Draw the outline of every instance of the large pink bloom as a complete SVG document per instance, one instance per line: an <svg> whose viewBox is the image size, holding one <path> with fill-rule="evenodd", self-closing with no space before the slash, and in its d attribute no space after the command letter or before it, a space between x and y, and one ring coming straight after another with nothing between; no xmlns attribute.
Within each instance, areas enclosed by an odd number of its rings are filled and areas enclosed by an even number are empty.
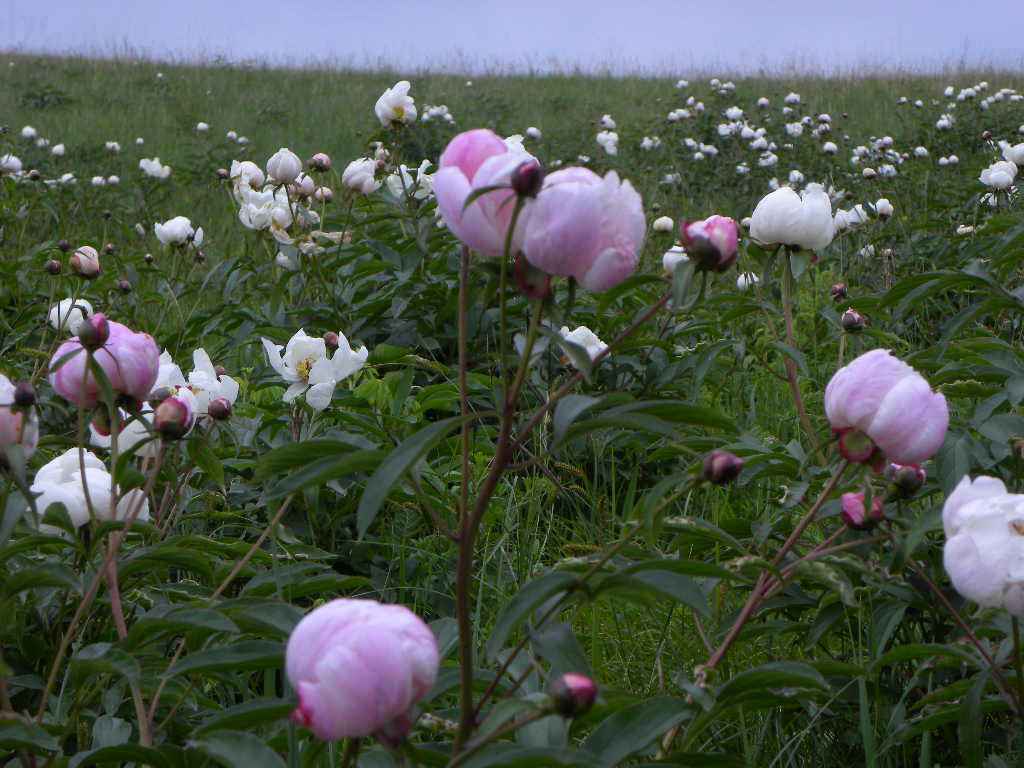
<svg viewBox="0 0 1024 768"><path fill-rule="evenodd" d="M902 464L919 464L934 455L942 445L948 426L948 409L944 395L932 391L927 381L911 367L891 354L888 350L876 349L862 355L834 374L825 391L825 411L832 428L837 431L856 429L865 434L894 462Z"/></svg>
<svg viewBox="0 0 1024 768"><path fill-rule="evenodd" d="M468 246L486 256L499 257L504 253L505 242L515 203L512 189L500 189L482 195L466 206L466 199L473 190L496 185L509 185L512 172L524 162L537 163L536 159L527 153L511 149L492 130L476 129L456 135L441 155L438 172L434 175L433 188L442 217L451 231ZM523 228L530 212L528 203L520 213L512 244L513 255L519 250Z"/></svg>
<svg viewBox="0 0 1024 768"><path fill-rule="evenodd" d="M424 622L403 606L382 604L372 600L336 599L316 609L299 622L289 638L286 653L286 672L300 699L292 718L313 731L320 739L329 740L382 734L393 738L406 732L410 725L408 714L411 707L429 691L435 682L440 660L434 634Z"/></svg>
<svg viewBox="0 0 1024 768"><path fill-rule="evenodd" d="M149 334L134 331L117 322L109 322L109 337L105 344L93 354L109 380L115 393L141 401L147 397L156 381L159 368L159 351L155 342ZM51 360L49 380L55 391L72 404L88 408L95 407L99 398L99 385L87 367L87 357L77 337L62 343ZM77 352L55 370L55 364L72 352Z"/></svg>
<svg viewBox="0 0 1024 768"><path fill-rule="evenodd" d="M636 269L646 227L641 198L628 181L621 181L613 170L602 178L586 168L572 167L548 175L532 208L526 228L523 250L529 263L550 275L575 277L586 289L604 291L622 282Z"/></svg>

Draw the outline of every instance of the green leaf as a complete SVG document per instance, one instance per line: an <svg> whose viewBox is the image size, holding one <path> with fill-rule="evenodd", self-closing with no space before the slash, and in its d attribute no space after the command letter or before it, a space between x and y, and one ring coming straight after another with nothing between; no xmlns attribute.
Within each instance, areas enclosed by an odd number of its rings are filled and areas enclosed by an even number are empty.
<svg viewBox="0 0 1024 768"><path fill-rule="evenodd" d="M22 569L11 575L6 577L2 586L4 595L9 597L25 590L45 588L67 589L81 595L82 590L78 575L69 567L56 563L46 563L38 566Z"/></svg>
<svg viewBox="0 0 1024 768"><path fill-rule="evenodd" d="M700 292L697 279L697 263L692 259L688 259L678 262L674 268L672 278L672 310L678 312L687 311L693 308L700 296Z"/></svg>
<svg viewBox="0 0 1024 768"><path fill-rule="evenodd" d="M432 424L406 439L390 453L367 482L357 512L358 535L361 539L372 524L385 500L401 477L428 451L455 429L464 423L475 418L474 414L449 418Z"/></svg>
<svg viewBox="0 0 1024 768"><path fill-rule="evenodd" d="M2 719L0 723L0 749L13 750L25 750L35 754L46 752L54 752L60 750L60 744L58 740L38 725L20 720L10 720Z"/></svg>
<svg viewBox="0 0 1024 768"><path fill-rule="evenodd" d="M295 706L294 702L278 699L254 699L216 712L199 726L194 733L198 735L220 730L247 729L274 722L286 717Z"/></svg>
<svg viewBox="0 0 1024 768"><path fill-rule="evenodd" d="M770 344L784 355L792 360L797 366L801 374L805 376L809 375L806 359L802 351L786 344L782 341L775 340Z"/></svg>
<svg viewBox="0 0 1024 768"><path fill-rule="evenodd" d="M138 682L141 672L139 663L130 653L109 643L96 643L83 648L74 655L71 660L71 668L77 674L87 675L100 674L115 674L123 676L131 682Z"/></svg>
<svg viewBox="0 0 1024 768"><path fill-rule="evenodd" d="M173 666L165 675L169 677L196 672L236 671L275 668L280 668L283 662L284 648L282 643L262 640L241 641L232 645L204 650L190 654Z"/></svg>
<svg viewBox="0 0 1024 768"><path fill-rule="evenodd" d="M498 743L489 746L481 753L471 758L463 764L464 768L593 768L594 764L592 755L565 748L519 746L508 743Z"/></svg>
<svg viewBox="0 0 1024 768"><path fill-rule="evenodd" d="M669 570L644 570L632 573L619 573L608 577L601 582L596 592L599 595L609 592L620 595L648 596L652 595L670 598L690 608L705 617L710 615L706 597L698 585L691 577Z"/></svg>
<svg viewBox="0 0 1024 768"><path fill-rule="evenodd" d="M189 747L201 751L217 762L230 768L285 768L285 763L279 755L264 743L262 739L252 734L234 731L220 731L207 734L204 738L190 741Z"/></svg>
<svg viewBox="0 0 1024 768"><path fill-rule="evenodd" d="M267 492L267 500L272 502L299 490L309 489L346 476L370 471L380 466L382 460L386 454L382 451L374 449L353 450L340 456L329 456L313 461L301 469L282 479Z"/></svg>
<svg viewBox="0 0 1024 768"><path fill-rule="evenodd" d="M530 616L533 611L550 598L572 589L578 582L577 575L563 571L553 571L530 581L515 594L498 617L485 649L486 657L493 661L497 659L498 654L504 646L509 635Z"/></svg>
<svg viewBox="0 0 1024 768"><path fill-rule="evenodd" d="M206 436L194 436L186 442L188 455L199 469L219 486L224 487L224 470L223 465L210 446Z"/></svg>
<svg viewBox="0 0 1024 768"><path fill-rule="evenodd" d="M602 400L598 398L577 394L569 394L562 398L556 405L553 417L553 444L557 445L561 442L570 426L581 414Z"/></svg>
<svg viewBox="0 0 1024 768"><path fill-rule="evenodd" d="M808 664L789 661L768 662L769 663L741 672L727 682L719 689L717 698L720 705L725 707L748 692L776 688L815 689L828 692L829 686L822 675Z"/></svg>
<svg viewBox="0 0 1024 768"><path fill-rule="evenodd" d="M964 700L961 715L959 721L959 744L962 757L967 768L981 768L983 756L982 735L984 720L984 715L981 708L983 695L989 680L989 669L984 669L978 675Z"/></svg>
<svg viewBox="0 0 1024 768"><path fill-rule="evenodd" d="M127 743L113 746L107 746L78 753L71 758L68 764L68 768L76 768L83 764L87 766L110 764L122 766L131 762L139 766L152 766L156 768L174 768L174 763L159 750Z"/></svg>
<svg viewBox="0 0 1024 768"><path fill-rule="evenodd" d="M683 699L666 696L661 696L634 704L611 715L601 722L583 743L583 748L597 756L601 766L614 766L629 756L644 749L667 731L692 716L694 708Z"/></svg>

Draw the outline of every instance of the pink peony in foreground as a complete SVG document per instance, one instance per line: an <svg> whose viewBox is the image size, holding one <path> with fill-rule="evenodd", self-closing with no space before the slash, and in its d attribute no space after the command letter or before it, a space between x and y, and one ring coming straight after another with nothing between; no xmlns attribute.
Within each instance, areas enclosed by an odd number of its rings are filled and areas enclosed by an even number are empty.
<svg viewBox="0 0 1024 768"><path fill-rule="evenodd" d="M120 323L109 321L109 336L101 347L92 353L95 359L106 375L115 394L141 401L148 396L157 378L160 352L150 334L135 332ZM98 403L100 388L91 371L87 371L87 356L79 338L72 338L61 344L51 360L49 380L55 391L68 402L86 408L94 407Z"/></svg>
<svg viewBox="0 0 1024 768"><path fill-rule="evenodd" d="M876 349L861 355L836 373L827 386L825 393L825 411L833 430L840 434L841 440L858 432L866 436L893 462L900 464L919 464L934 455L942 445L948 426L949 418L946 400L942 394L933 392L927 381L911 367L891 354L888 350ZM864 461L869 457L846 456L852 460Z"/></svg>
<svg viewBox="0 0 1024 768"><path fill-rule="evenodd" d="M440 661L436 640L431 630L419 617L403 606L382 604L372 600L336 599L316 609L299 622L289 638L286 653L286 669L288 677L299 698L299 705L291 716L296 722L310 729L320 739L332 741L350 737L381 736L391 741L403 736L411 726L410 709L433 687Z"/></svg>

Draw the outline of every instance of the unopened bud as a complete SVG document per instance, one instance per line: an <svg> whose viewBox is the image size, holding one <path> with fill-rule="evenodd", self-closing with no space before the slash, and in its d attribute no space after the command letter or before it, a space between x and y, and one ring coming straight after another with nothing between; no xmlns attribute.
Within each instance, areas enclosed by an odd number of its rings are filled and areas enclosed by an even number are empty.
<svg viewBox="0 0 1024 768"><path fill-rule="evenodd" d="M725 485L731 483L739 476L744 464L743 460L730 452L722 450L713 450L704 458L702 474L703 479L717 485Z"/></svg>
<svg viewBox="0 0 1024 768"><path fill-rule="evenodd" d="M28 177L32 181L36 181L40 180L41 176L40 172L36 168L29 171Z"/></svg>
<svg viewBox="0 0 1024 768"><path fill-rule="evenodd" d="M62 265L60 261L53 259L46 261L44 269L51 275L59 275L62 270Z"/></svg>
<svg viewBox="0 0 1024 768"><path fill-rule="evenodd" d="M146 263L148 264L152 264L154 260L154 258L151 253L146 253L143 258Z"/></svg>
<svg viewBox="0 0 1024 768"><path fill-rule="evenodd" d="M217 376L219 378L227 374L227 371L225 367L221 365L216 365L214 369Z"/></svg>
<svg viewBox="0 0 1024 768"><path fill-rule="evenodd" d="M232 405L225 397L218 397L211 401L208 406L208 413L211 418L217 421L223 421L229 419L232 414Z"/></svg>
<svg viewBox="0 0 1024 768"><path fill-rule="evenodd" d="M328 350L332 352L338 349L340 341L339 335L331 330L323 334L323 339Z"/></svg>
<svg viewBox="0 0 1024 768"><path fill-rule="evenodd" d="M318 152L311 157L308 162L308 167L313 170L323 172L330 170L332 163L331 159L326 153Z"/></svg>
<svg viewBox="0 0 1024 768"><path fill-rule="evenodd" d="M190 405L177 396L170 396L157 406L154 413L154 428L164 439L176 440L185 436L192 426L193 414Z"/></svg>
<svg viewBox="0 0 1024 768"><path fill-rule="evenodd" d="M107 209L102 212L102 217L106 220L108 220L112 218L112 212L108 209ZM107 247L111 247L109 243Z"/></svg>
<svg viewBox="0 0 1024 768"><path fill-rule="evenodd" d="M848 294L848 290L845 283L840 282L835 284L831 287L830 292L833 301L838 302L847 298Z"/></svg>
<svg viewBox="0 0 1024 768"><path fill-rule="evenodd" d="M82 246L75 251L69 259L69 264L73 273L85 279L94 279L100 274L101 270L99 255L95 248L88 246Z"/></svg>
<svg viewBox="0 0 1024 768"><path fill-rule="evenodd" d="M551 683L549 691L556 712L564 717L570 718L582 715L589 711L596 700L598 691L596 683L588 676L576 673L566 673Z"/></svg>
<svg viewBox="0 0 1024 768"><path fill-rule="evenodd" d="M511 185L514 192L521 197L534 198L541 191L545 174L544 169L536 161L528 160L519 164L513 171L511 177Z"/></svg>
<svg viewBox="0 0 1024 768"><path fill-rule="evenodd" d="M71 247L70 243L66 239L62 239L58 241L58 247L61 251L66 252L70 251Z"/></svg>
<svg viewBox="0 0 1024 768"><path fill-rule="evenodd" d="M991 131L987 130L984 130L981 135L982 140L987 141L991 140L992 139L992 135Z"/></svg>
<svg viewBox="0 0 1024 768"><path fill-rule="evenodd" d="M132 286L130 282L126 279L123 278L118 281L117 285L118 289L123 293L130 293L132 290Z"/></svg>
<svg viewBox="0 0 1024 768"><path fill-rule="evenodd" d="M84 319L79 326L77 336L83 348L94 351L102 347L109 338L110 332L109 323L103 313L98 313Z"/></svg>
<svg viewBox="0 0 1024 768"><path fill-rule="evenodd" d="M881 499L876 495L872 500L870 513L865 506L865 493L844 493L841 498L841 517L844 523L849 527L856 530L868 530L874 527L884 519L885 515Z"/></svg>
<svg viewBox="0 0 1024 768"><path fill-rule="evenodd" d="M876 451L876 445L867 434L859 430L850 428L839 432L839 453L845 459L853 463L865 463L871 460Z"/></svg>
<svg viewBox="0 0 1024 768"><path fill-rule="evenodd" d="M32 407L36 402L36 392L34 386L28 381L18 382L15 388L13 399L15 405L23 407Z"/></svg>
<svg viewBox="0 0 1024 768"><path fill-rule="evenodd" d="M514 262L514 279L517 286L524 295L532 299L541 300L549 298L551 294L551 276L531 265L521 252L516 255Z"/></svg>
<svg viewBox="0 0 1024 768"><path fill-rule="evenodd" d="M155 408L159 406L161 403L174 395L175 391L173 387L165 385L151 391L151 392L147 400L151 407Z"/></svg>
<svg viewBox="0 0 1024 768"><path fill-rule="evenodd" d="M224 168L217 168L216 175L219 180L226 180L230 178L230 174L228 170Z"/></svg>
<svg viewBox="0 0 1024 768"><path fill-rule="evenodd" d="M841 325L844 330L851 333L856 333L862 331L866 326L867 322L863 315L851 308L848 308L841 317Z"/></svg>
<svg viewBox="0 0 1024 768"><path fill-rule="evenodd" d="M891 489L896 496L906 499L913 497L922 487L927 477L925 470L917 465L908 465L890 464L886 473L891 483Z"/></svg>
<svg viewBox="0 0 1024 768"><path fill-rule="evenodd" d="M116 250L116 246L112 243L108 243L106 243L103 250L106 255L112 255Z"/></svg>
<svg viewBox="0 0 1024 768"><path fill-rule="evenodd" d="M200 264L205 263L206 257L204 251L200 250L196 250L194 254L194 259L195 263Z"/></svg>

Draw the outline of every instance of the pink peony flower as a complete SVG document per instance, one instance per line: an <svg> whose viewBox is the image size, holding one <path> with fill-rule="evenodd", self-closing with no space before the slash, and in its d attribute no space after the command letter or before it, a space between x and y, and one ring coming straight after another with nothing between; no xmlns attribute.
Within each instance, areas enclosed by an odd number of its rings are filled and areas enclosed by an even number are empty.
<svg viewBox="0 0 1024 768"><path fill-rule="evenodd" d="M159 349L150 334L135 332L118 322L109 322L109 337L101 348L92 353L96 361L104 371L115 393L140 401L148 396L156 380L159 368ZM87 356L78 337L62 343L51 360L49 380L55 391L72 404L87 408L93 407L98 403L100 388L91 371L87 371Z"/></svg>
<svg viewBox="0 0 1024 768"><path fill-rule="evenodd" d="M680 227L680 239L689 254L700 264L701 268L716 272L724 272L736 262L738 243L738 226L732 218L719 215L714 215L702 221L685 222Z"/></svg>
<svg viewBox="0 0 1024 768"><path fill-rule="evenodd" d="M825 411L833 430L841 434L841 439L855 431L867 436L893 462L901 464L919 464L934 455L942 445L948 426L948 409L944 395L932 391L927 381L911 367L891 354L888 350L876 349L862 355L834 374L825 391ZM850 456L851 460L867 459Z"/></svg>
<svg viewBox="0 0 1024 768"><path fill-rule="evenodd" d="M537 160L524 151L511 150L499 136L487 129L476 129L459 134L448 144L439 161L439 169L432 179L439 210L449 229L468 246L486 256L499 257L503 255L506 237L514 208L514 192L510 189L513 172L524 163L537 164ZM529 215L529 206L524 206L519 216L512 244L512 254L519 250L524 226ZM501 184L508 188L485 193L466 206L465 202L471 191Z"/></svg>
<svg viewBox="0 0 1024 768"><path fill-rule="evenodd" d="M382 604L372 600L336 599L316 609L299 622L289 638L286 653L286 672L299 698L299 705L292 715L296 722L311 729L318 738L328 741L379 734L392 741L404 736L412 723L408 711L433 687L440 661L436 641L431 630L420 618L403 606Z"/></svg>
<svg viewBox="0 0 1024 768"><path fill-rule="evenodd" d="M621 181L613 170L602 178L587 168L571 167L548 175L530 213L523 243L523 250L529 262L542 271L555 276L574 277L586 288L595 291L607 290L622 282L636 269L646 229L641 197L628 181Z"/></svg>
<svg viewBox="0 0 1024 768"><path fill-rule="evenodd" d="M865 508L865 493L844 493L841 498L841 517L844 523L849 527L856 530L869 530L883 520L885 516L882 500L877 496L872 499L870 514Z"/></svg>

